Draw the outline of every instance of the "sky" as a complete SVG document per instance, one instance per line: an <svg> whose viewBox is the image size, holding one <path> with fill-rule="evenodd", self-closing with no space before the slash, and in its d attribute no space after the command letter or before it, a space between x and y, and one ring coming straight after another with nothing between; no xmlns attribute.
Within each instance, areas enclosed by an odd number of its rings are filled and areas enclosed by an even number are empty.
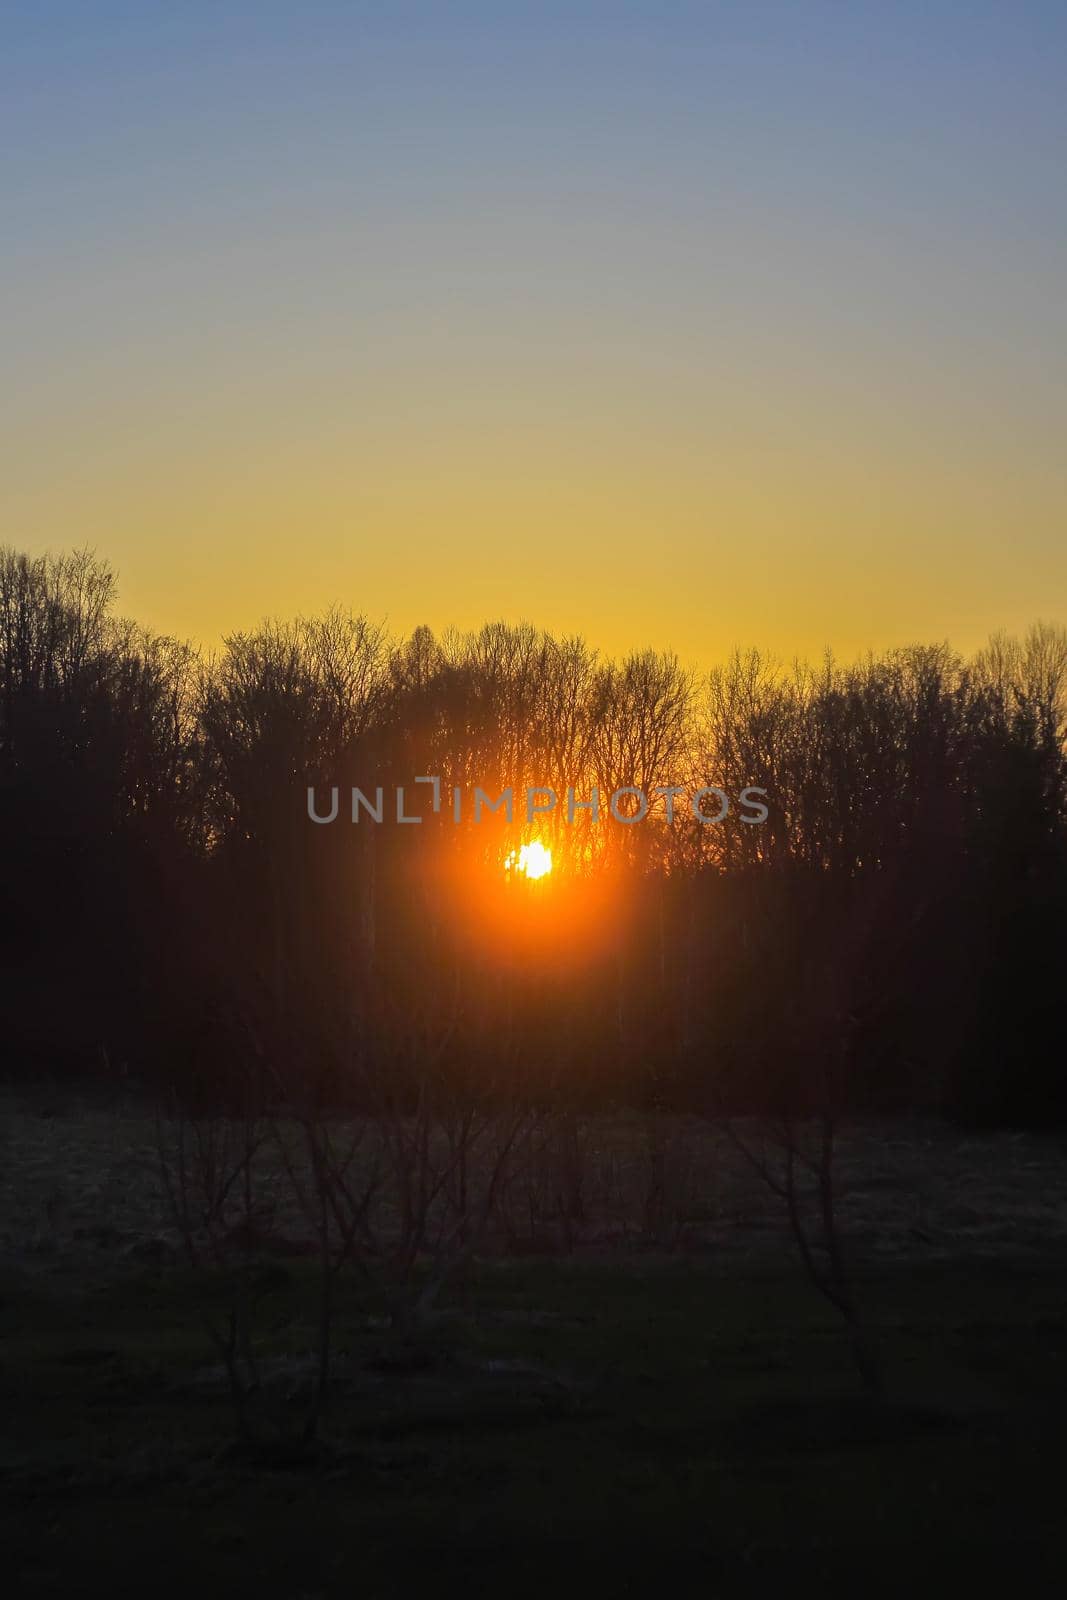
<svg viewBox="0 0 1067 1600"><path fill-rule="evenodd" d="M789 657L946 638L971 650L993 630L1067 618L1067 5L866 0L425 3L8 1L0 6L0 541L32 552L90 545L119 569L122 610L159 630L213 645L227 632L340 602L402 631L524 619L616 651L652 644L699 666L752 643Z"/></svg>

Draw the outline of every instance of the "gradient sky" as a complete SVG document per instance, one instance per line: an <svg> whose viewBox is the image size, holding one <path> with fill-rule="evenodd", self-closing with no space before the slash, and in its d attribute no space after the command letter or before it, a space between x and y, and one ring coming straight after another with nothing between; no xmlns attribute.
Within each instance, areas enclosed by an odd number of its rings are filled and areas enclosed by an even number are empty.
<svg viewBox="0 0 1067 1600"><path fill-rule="evenodd" d="M806 653L948 637L968 649L994 628L1067 618L1067 5L890 0L705 3L201 3L8 3L0 6L0 210L4 380L0 408L0 540L30 550L92 544L120 569L123 609L162 630L214 643L223 631L340 600L402 629L522 617L614 649L651 642L703 665L737 642Z"/></svg>

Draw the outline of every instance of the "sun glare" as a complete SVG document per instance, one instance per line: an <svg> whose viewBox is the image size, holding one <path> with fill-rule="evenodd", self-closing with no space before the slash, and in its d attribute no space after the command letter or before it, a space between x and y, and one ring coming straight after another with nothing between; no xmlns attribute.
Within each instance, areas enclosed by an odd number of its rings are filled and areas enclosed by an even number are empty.
<svg viewBox="0 0 1067 1600"><path fill-rule="evenodd" d="M530 843L522 845L519 850L510 852L505 861L505 871L510 874L514 870L532 880L540 879L552 871L552 853L539 841L535 840Z"/></svg>

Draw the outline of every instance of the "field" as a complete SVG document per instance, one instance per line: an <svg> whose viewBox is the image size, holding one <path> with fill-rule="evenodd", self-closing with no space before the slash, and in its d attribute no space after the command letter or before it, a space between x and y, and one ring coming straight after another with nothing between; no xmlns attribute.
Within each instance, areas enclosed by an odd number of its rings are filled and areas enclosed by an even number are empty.
<svg viewBox="0 0 1067 1600"><path fill-rule="evenodd" d="M183 1263L158 1195L155 1124L140 1108L10 1094L4 1105L3 1243L4 1539L17 1593L165 1593L388 1596L473 1589L517 1595L589 1591L762 1594L803 1580L832 1593L930 1591L1000 1574L1053 1594L1067 1404L1063 1354L1067 1315L1067 1169L1062 1141L1007 1134L977 1137L929 1123L853 1127L842 1144L842 1221L865 1314L884 1351L889 1395L875 1402L861 1392L836 1315L803 1278L775 1200L720 1134L694 1123L650 1130L636 1118L609 1118L583 1129L585 1205L566 1238L543 1228L490 1238L423 1328L398 1336L355 1274L339 1279L335 1377L322 1445L308 1458L264 1464L235 1449L224 1375L203 1335L201 1282ZM298 1249L299 1219L279 1213L275 1226L289 1253L263 1251L258 1307L265 1405L297 1406L308 1382L313 1266ZM668 1173L651 1198L649 1172Z"/></svg>

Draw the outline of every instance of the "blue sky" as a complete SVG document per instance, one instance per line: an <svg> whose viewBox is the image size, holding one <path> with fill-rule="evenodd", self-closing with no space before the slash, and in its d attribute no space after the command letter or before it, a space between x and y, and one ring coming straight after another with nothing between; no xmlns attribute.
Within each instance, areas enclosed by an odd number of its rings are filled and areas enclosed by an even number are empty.
<svg viewBox="0 0 1067 1600"><path fill-rule="evenodd" d="M579 4L7 5L0 16L0 142L5 224L2 537L34 548L90 541L117 561L128 606L164 628L212 640L224 627L341 598L405 626L522 614L614 643L639 635L705 659L714 640L759 639L792 651L950 634L972 644L991 628L1064 611L1065 244L1067 240L1067 6L1026 4ZM210 560L215 583L189 576Z"/></svg>

